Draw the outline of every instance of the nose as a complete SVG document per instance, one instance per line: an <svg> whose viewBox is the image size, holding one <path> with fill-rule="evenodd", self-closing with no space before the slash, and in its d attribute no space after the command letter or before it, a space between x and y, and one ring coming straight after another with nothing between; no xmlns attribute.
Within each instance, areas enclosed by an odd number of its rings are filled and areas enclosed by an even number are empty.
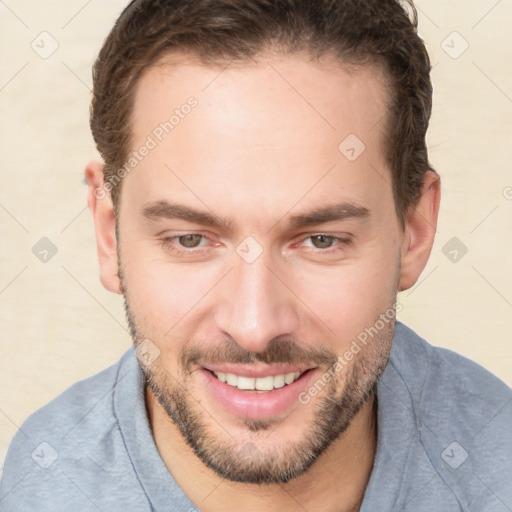
<svg viewBox="0 0 512 512"><path fill-rule="evenodd" d="M217 304L215 319L217 329L228 334L244 349L255 352L263 351L272 339L281 335L290 335L297 330L299 319L296 298L285 284L286 280L271 262L269 257L264 252L257 260L250 263L246 262L235 254L233 259L234 267L224 281Z"/></svg>

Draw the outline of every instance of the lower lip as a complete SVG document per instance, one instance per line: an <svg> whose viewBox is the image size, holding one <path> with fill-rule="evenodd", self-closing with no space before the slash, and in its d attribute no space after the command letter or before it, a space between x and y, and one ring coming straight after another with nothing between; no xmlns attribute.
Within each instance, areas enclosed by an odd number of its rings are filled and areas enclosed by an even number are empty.
<svg viewBox="0 0 512 512"><path fill-rule="evenodd" d="M275 417L280 415L287 411L298 399L299 394L308 388L309 384L318 372L318 369L312 369L305 372L294 382L283 387L265 392L259 392L247 390L240 390L223 382L218 379L209 371L203 368L199 372L206 381L206 388L223 407L230 413L240 417L244 417L252 419L259 419Z"/></svg>

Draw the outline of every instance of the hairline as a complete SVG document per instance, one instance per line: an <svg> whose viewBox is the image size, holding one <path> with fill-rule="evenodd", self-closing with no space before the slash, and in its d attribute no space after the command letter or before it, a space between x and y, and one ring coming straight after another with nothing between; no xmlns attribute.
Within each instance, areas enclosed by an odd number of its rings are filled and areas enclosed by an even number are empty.
<svg viewBox="0 0 512 512"><path fill-rule="evenodd" d="M400 211L394 188L394 171L391 166L388 156L391 132L391 117L396 94L395 86L392 81L387 62L383 59L368 55L361 59L343 59L330 49L314 53L307 47L296 50L280 46L276 43L271 43L263 47L253 55L244 57L230 57L217 56L213 58L204 56L195 48L174 47L163 50L141 68L135 77L135 82L129 92L129 113L127 127L128 142L123 160L126 160L128 154L134 145L133 134L133 120L135 104L141 81L153 70L160 67L197 66L208 69L222 71L225 67L234 65L241 69L246 69L252 65L258 66L268 57L303 58L303 61L319 66L326 65L321 59L330 59L343 70L351 74L364 69L373 69L383 94L385 117L376 124L380 125L380 143L384 158L389 167L393 200L398 221L403 230L406 211ZM114 212L117 218L119 213L124 177L117 186L117 199L114 204Z"/></svg>

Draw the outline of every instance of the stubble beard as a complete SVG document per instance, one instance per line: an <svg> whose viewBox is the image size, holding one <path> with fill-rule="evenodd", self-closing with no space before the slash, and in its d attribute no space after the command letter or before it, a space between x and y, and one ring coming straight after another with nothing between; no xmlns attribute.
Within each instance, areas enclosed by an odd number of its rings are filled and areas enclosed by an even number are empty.
<svg viewBox="0 0 512 512"><path fill-rule="evenodd" d="M184 387L159 364L140 365L146 384L168 416L176 426L186 442L201 461L219 476L230 481L251 484L280 484L285 483L305 473L324 452L345 432L366 402L373 397L376 405L378 381L388 363L394 328L394 317L361 350L350 364L338 372L331 372L332 378L317 397L313 412L307 425L299 425L304 430L301 441L277 444L271 442L272 433L278 432L280 423L287 420L274 418L257 420L243 417L240 422L246 427L247 434L242 441L235 439L221 429L211 417L193 398L193 391ZM124 296L126 314L135 348L147 337L138 329L138 324L129 304L126 286L120 269L121 289ZM306 407L298 402L291 413L297 408ZM187 368L182 368L183 376L190 372ZM280 361L288 360L281 354Z"/></svg>

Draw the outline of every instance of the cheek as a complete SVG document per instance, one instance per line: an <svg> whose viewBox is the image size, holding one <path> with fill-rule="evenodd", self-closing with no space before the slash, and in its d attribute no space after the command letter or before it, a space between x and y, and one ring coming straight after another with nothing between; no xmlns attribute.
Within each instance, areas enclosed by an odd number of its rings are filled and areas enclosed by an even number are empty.
<svg viewBox="0 0 512 512"><path fill-rule="evenodd" d="M368 257L336 267L322 267L302 273L296 277L294 289L309 311L315 314L308 313L310 317L317 319L316 323L325 331L327 336L332 336L349 342L356 335L367 327L373 325L376 319L381 313L385 313L392 305L396 296L395 276L397 260L389 254L375 252L375 257Z"/></svg>
<svg viewBox="0 0 512 512"><path fill-rule="evenodd" d="M187 270L182 267L158 261L152 261L145 264L138 263L131 266L127 265L125 269L125 276L128 286L128 296L132 313L140 323L146 336L165 343L166 338L172 338L176 332L181 332L200 309L201 299L205 297L215 281L215 276L205 268L195 267Z"/></svg>

